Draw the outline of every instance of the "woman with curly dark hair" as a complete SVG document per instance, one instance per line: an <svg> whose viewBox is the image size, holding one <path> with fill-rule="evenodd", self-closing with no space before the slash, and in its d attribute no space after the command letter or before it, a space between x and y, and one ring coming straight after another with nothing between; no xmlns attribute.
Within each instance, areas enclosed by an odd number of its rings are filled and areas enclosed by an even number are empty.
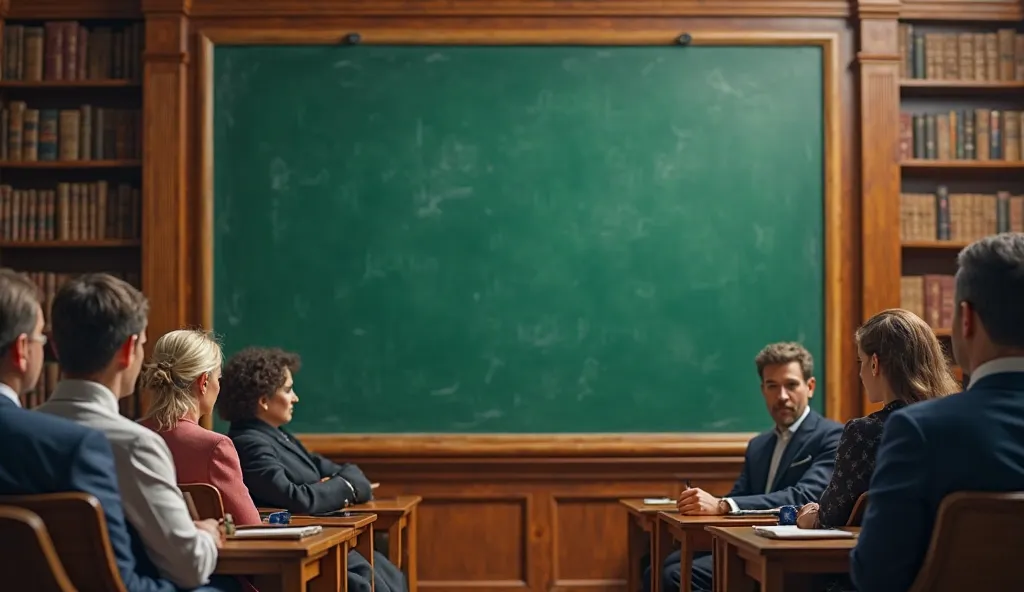
<svg viewBox="0 0 1024 592"><path fill-rule="evenodd" d="M340 465L318 454L309 452L284 426L291 421L294 406L299 400L294 389L294 376L301 366L299 355L274 348L249 347L233 355L224 366L220 381L220 393L216 407L221 418L231 423L228 435L238 452L244 482L257 506L284 508L295 514L324 514L373 499L371 483L354 463ZM375 552L373 569L377 592L401 591L406 589L403 575L384 555ZM357 590L364 587L353 582L353 573L368 580L371 576L370 564L354 551L349 554L349 590Z"/></svg>

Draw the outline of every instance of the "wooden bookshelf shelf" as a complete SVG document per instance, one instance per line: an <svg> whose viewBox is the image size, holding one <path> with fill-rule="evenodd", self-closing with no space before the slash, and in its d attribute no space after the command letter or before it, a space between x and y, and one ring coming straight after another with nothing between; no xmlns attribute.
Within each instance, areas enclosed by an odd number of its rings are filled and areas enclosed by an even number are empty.
<svg viewBox="0 0 1024 592"><path fill-rule="evenodd" d="M0 81L0 89L76 89L99 88L141 88L141 82L136 80L116 79L101 79L97 80L54 80L32 81L10 80Z"/></svg>
<svg viewBox="0 0 1024 592"><path fill-rule="evenodd" d="M984 95L989 94L1024 93L1024 81L991 81L957 80L909 79L905 79L900 82L901 93L907 95L940 95L975 94Z"/></svg>
<svg viewBox="0 0 1024 592"><path fill-rule="evenodd" d="M141 160L100 160L84 161L80 160L78 161L0 161L0 169L59 169L63 170L72 169L100 169L123 168L132 168L141 166Z"/></svg>
<svg viewBox="0 0 1024 592"><path fill-rule="evenodd" d="M962 170L981 169L1024 170L1024 161L1016 161L994 160L983 161L977 160L927 160L915 159L903 161L900 166L905 170L934 170L936 171L957 169Z"/></svg>
<svg viewBox="0 0 1024 592"><path fill-rule="evenodd" d="M88 248L136 248L141 245L141 241L133 239L105 239L103 240L72 240L22 241L0 240L0 249L58 249L65 248L69 249Z"/></svg>
<svg viewBox="0 0 1024 592"><path fill-rule="evenodd" d="M933 241L902 241L901 246L905 249L924 249L947 250L959 250L967 246L970 243L959 241L939 240Z"/></svg>

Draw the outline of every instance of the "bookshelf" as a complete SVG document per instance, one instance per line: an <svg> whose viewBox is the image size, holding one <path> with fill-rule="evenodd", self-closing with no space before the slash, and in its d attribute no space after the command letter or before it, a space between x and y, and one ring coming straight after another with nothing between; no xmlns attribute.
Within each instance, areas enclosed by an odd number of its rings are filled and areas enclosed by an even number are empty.
<svg viewBox="0 0 1024 592"><path fill-rule="evenodd" d="M955 257L959 250L974 240L997 232L1024 231L1024 34L1018 22L976 22L900 19L897 29L899 105L898 156L900 179L899 212L899 304L925 319L948 348L955 302L953 276L956 270Z"/></svg>
<svg viewBox="0 0 1024 592"><path fill-rule="evenodd" d="M144 22L139 18L74 18L74 14L35 18L29 13L6 15L0 23L0 105L0 265L27 272L40 287L48 324L50 304L60 283L76 274L92 271L107 271L141 287L142 233L142 135ZM25 402L30 408L45 401L58 378L55 361L49 360L38 390ZM122 400L122 412L134 418L139 413L136 396Z"/></svg>

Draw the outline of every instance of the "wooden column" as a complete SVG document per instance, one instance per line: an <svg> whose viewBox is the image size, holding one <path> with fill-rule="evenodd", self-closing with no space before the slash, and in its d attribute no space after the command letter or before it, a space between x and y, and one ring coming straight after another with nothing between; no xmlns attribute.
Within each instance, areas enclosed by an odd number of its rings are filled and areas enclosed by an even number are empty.
<svg viewBox="0 0 1024 592"><path fill-rule="evenodd" d="M858 5L859 50L858 55L860 98L860 123L862 270L862 316L864 320L882 310L900 305L901 250L899 224L900 167L898 157L900 89L899 84L899 53L897 41L899 6L898 0L859 0ZM863 397L864 413L869 413L876 408Z"/></svg>
<svg viewBox="0 0 1024 592"><path fill-rule="evenodd" d="M188 39L190 0L143 0L142 5L146 25L143 90L143 205L142 284L151 306L148 334L151 344L163 333L186 325L187 294L190 281L186 259L189 251L186 239L186 142L188 126L187 91ZM140 411L145 412L149 401L140 400Z"/></svg>

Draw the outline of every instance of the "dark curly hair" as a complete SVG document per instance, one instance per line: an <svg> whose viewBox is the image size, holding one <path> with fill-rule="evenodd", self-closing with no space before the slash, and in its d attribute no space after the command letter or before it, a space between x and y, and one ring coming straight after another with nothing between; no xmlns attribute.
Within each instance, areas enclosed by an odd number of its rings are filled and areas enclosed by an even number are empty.
<svg viewBox="0 0 1024 592"><path fill-rule="evenodd" d="M298 354L274 348L248 347L231 356L223 368L220 383L220 392L216 405L219 416L225 421L234 422L255 418L258 401L261 397L270 396L285 384L285 368L294 374L301 368L301 359Z"/></svg>

